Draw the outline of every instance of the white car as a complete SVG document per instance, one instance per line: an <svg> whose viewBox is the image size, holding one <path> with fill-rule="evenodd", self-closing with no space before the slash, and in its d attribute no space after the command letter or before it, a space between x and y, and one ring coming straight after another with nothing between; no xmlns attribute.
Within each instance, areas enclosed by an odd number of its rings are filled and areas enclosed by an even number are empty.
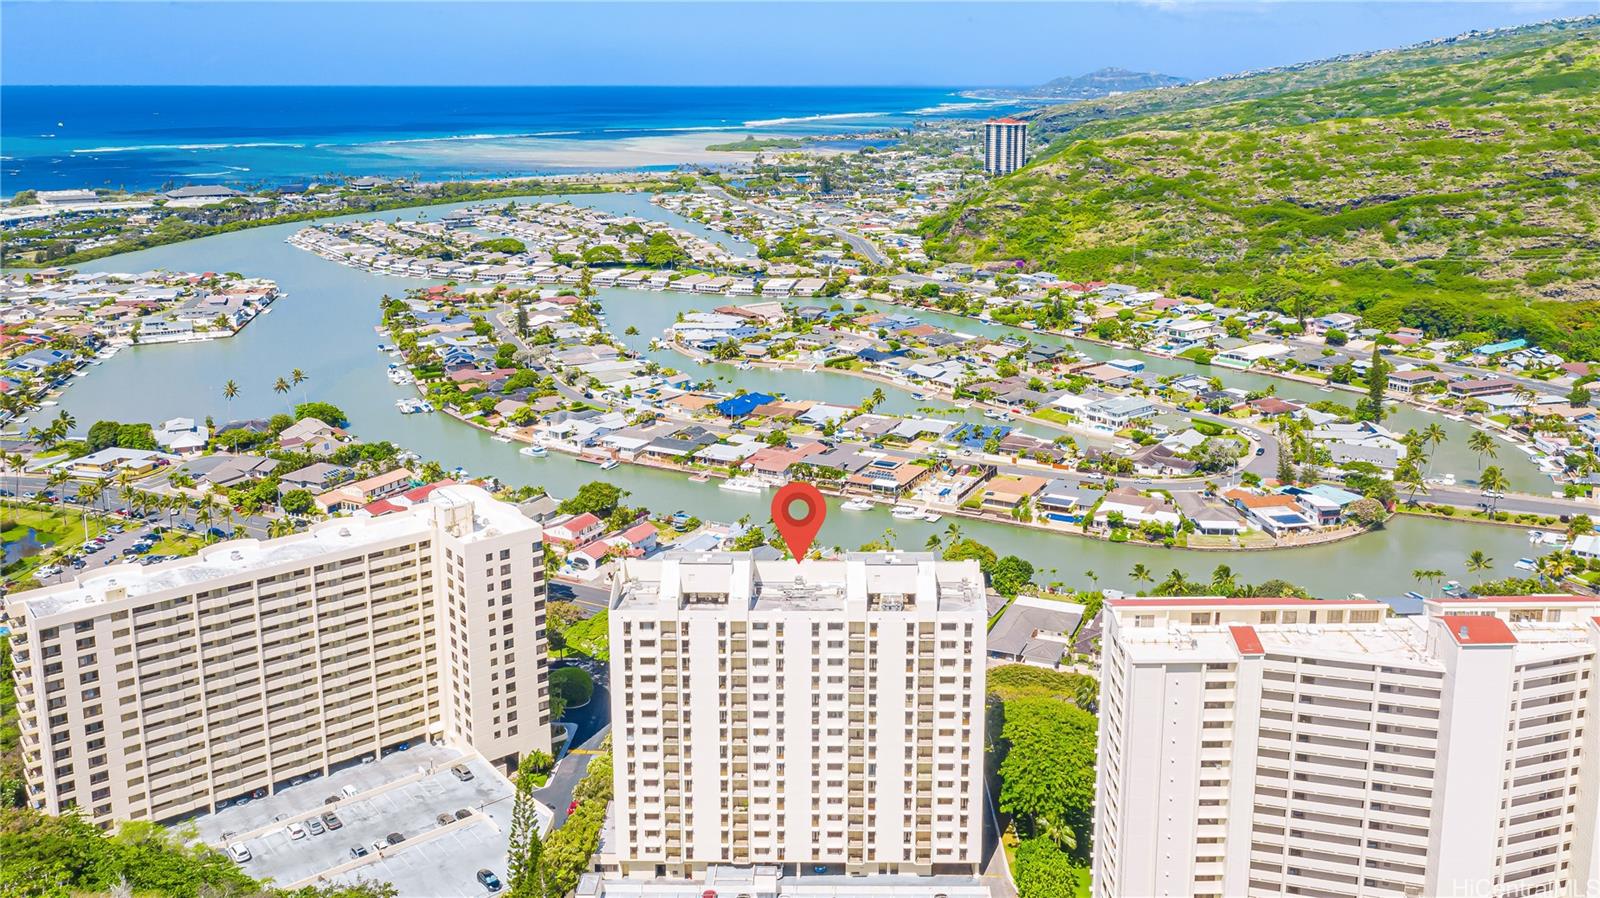
<svg viewBox="0 0 1600 898"><path fill-rule="evenodd" d="M286 834L293 840L299 840L305 838L307 834L304 826L297 822L288 824L285 830Z"/></svg>
<svg viewBox="0 0 1600 898"><path fill-rule="evenodd" d="M227 852L231 859L236 863L244 863L250 861L252 857L251 853L243 843L236 842L227 846Z"/></svg>

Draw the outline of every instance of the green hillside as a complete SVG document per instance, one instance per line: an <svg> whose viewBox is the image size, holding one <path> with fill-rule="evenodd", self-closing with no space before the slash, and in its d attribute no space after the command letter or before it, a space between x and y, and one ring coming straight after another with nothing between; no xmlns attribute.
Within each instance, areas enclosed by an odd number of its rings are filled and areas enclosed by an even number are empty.
<svg viewBox="0 0 1600 898"><path fill-rule="evenodd" d="M1354 80L1436 66L1472 62L1585 38L1592 40L1600 39L1600 15L1578 19L1553 21L1488 32L1455 36L1404 48L1351 55L1218 78L1165 89L1133 91L1105 98L1052 106L1027 115L1037 133L1053 137L1088 123L1206 107L1316 88Z"/></svg>
<svg viewBox="0 0 1600 898"><path fill-rule="evenodd" d="M1118 279L1184 293L1274 303L1298 293L1320 307L1358 309L1380 324L1412 323L1440 333L1515 332L1600 357L1600 331L1568 334L1600 308L1600 45L1586 34L1486 59L1383 74L1262 98L1086 125L1072 132L1050 153L1016 174L987 184L923 227L934 257L969 260L1022 259L1069 277Z"/></svg>

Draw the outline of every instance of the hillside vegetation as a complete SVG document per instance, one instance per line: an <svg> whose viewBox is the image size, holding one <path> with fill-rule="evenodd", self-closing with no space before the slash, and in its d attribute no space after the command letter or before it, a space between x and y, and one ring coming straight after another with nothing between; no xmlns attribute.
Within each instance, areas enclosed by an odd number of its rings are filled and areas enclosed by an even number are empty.
<svg viewBox="0 0 1600 898"><path fill-rule="evenodd" d="M923 227L935 257L969 260L1019 259L1069 277L1117 279L1192 295L1230 299L1245 304L1353 309L1380 326L1404 323L1447 335L1474 332L1526 335L1585 357L1600 357L1600 332L1589 323L1600 306L1600 47L1589 33L1568 33L1560 41L1483 59L1382 74L1274 96L1088 124L1071 131L1052 152L1019 172L984 186Z"/></svg>
<svg viewBox="0 0 1600 898"><path fill-rule="evenodd" d="M1049 107L1027 115L1037 132L1051 137L1090 122L1199 108L1276 95L1408 70L1477 61L1582 38L1593 40L1600 38L1600 16L1554 21L1486 32L1479 32L1431 41L1409 47L1355 54L1216 78L1158 90L1138 90L1106 98Z"/></svg>

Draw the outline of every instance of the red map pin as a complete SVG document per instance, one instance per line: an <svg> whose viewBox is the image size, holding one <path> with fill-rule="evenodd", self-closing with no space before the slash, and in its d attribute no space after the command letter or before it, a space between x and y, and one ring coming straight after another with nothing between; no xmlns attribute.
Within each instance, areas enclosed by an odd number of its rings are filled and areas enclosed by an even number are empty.
<svg viewBox="0 0 1600 898"><path fill-rule="evenodd" d="M790 482L777 491L771 507L772 518L780 534L796 560L804 559L826 516L826 505L823 495L814 487L809 484L800 482ZM798 517L792 512L795 504L805 505L804 513Z"/></svg>

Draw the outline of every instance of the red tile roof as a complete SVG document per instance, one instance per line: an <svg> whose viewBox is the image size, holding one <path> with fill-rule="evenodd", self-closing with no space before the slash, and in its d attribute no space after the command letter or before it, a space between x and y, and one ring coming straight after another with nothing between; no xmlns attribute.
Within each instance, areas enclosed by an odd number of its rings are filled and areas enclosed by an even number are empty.
<svg viewBox="0 0 1600 898"><path fill-rule="evenodd" d="M1254 629L1246 625L1229 626L1230 632L1237 648L1242 656L1257 656L1265 654L1263 645Z"/></svg>
<svg viewBox="0 0 1600 898"><path fill-rule="evenodd" d="M1490 615L1440 615L1437 619L1459 645L1515 645L1518 641L1504 620Z"/></svg>
<svg viewBox="0 0 1600 898"><path fill-rule="evenodd" d="M1001 118L988 120L988 123L995 124L1026 124L1021 120L1010 117Z"/></svg>

